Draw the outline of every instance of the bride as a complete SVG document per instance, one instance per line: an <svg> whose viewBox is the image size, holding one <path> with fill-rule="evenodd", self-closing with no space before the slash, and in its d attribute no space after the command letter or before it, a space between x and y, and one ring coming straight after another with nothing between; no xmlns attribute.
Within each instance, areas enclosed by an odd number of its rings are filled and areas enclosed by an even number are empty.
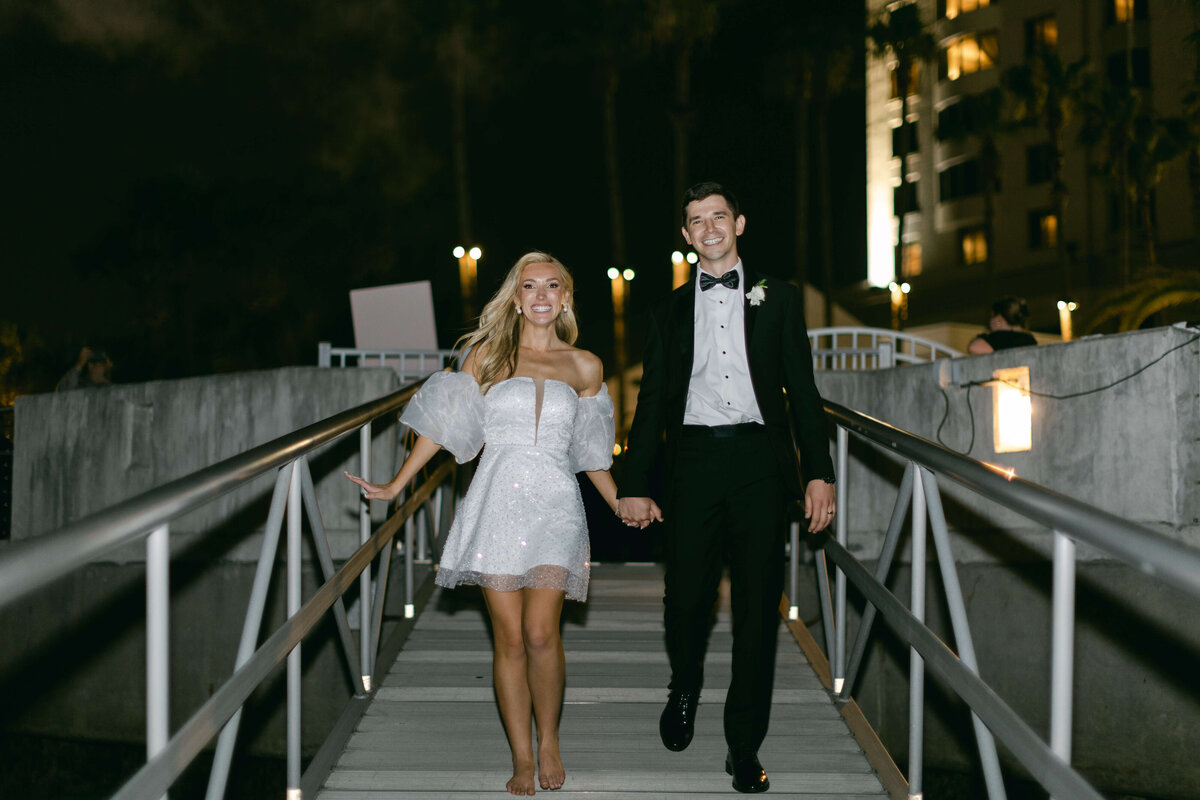
<svg viewBox="0 0 1200 800"><path fill-rule="evenodd" d="M571 307L573 280L561 262L542 252L530 252L520 258L482 312L477 329L462 340L466 355L461 372L435 372L411 400L400 421L420 434L409 456L390 483L374 484L347 473L369 499L388 501L394 498L442 446L462 464L474 458L482 446L483 455L445 543L435 582L441 586L480 585L494 630L493 682L512 755L513 773L505 788L513 795L535 795L535 771L541 789L559 789L566 781L557 740L565 677L565 664L559 622L564 599L583 601L587 594L589 545L583 506L575 473L585 472L615 514L618 493L610 472L615 432L613 405L603 381L602 364L595 354L573 347L579 329ZM537 730L536 763L531 735L531 715Z"/></svg>

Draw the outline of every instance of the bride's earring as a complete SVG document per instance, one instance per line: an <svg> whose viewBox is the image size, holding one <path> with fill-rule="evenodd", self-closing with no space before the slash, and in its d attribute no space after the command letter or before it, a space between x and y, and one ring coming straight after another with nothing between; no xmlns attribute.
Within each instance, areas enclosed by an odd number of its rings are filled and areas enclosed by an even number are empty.
<svg viewBox="0 0 1200 800"><path fill-rule="evenodd" d="M519 316L523 314L523 312L520 306L516 306L516 312Z"/></svg>

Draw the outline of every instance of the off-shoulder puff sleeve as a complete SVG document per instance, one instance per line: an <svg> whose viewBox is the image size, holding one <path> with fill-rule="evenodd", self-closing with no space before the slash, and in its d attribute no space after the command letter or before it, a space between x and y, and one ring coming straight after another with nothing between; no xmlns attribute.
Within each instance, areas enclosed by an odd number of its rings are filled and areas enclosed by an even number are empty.
<svg viewBox="0 0 1200 800"><path fill-rule="evenodd" d="M419 434L429 438L452 453L458 463L464 463L476 457L484 443L484 402L479 386L474 377L466 373L443 371L432 374L409 402L399 421Z"/></svg>
<svg viewBox="0 0 1200 800"><path fill-rule="evenodd" d="M615 438L614 404L603 383L599 392L595 395L579 398L572 440L569 454L572 472L605 470L611 468Z"/></svg>

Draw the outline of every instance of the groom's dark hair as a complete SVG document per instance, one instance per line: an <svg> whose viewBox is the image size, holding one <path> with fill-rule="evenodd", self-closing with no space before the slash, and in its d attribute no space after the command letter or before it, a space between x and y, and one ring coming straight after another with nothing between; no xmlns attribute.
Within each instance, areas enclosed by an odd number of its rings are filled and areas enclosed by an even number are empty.
<svg viewBox="0 0 1200 800"><path fill-rule="evenodd" d="M687 225L687 205L694 201L701 200L714 195L718 195L724 198L729 206L735 218L740 215L739 203L734 195L719 183L712 181L705 181L696 184L689 188L684 195L681 210L683 225Z"/></svg>

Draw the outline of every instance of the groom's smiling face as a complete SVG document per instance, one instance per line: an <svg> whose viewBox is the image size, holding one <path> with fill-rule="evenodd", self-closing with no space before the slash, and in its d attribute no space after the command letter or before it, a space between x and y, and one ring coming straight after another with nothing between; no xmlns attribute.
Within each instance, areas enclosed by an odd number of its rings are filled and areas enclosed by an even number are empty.
<svg viewBox="0 0 1200 800"><path fill-rule="evenodd" d="M728 202L723 196L715 194L689 203L686 210L686 224L682 231L685 239L703 261L712 263L721 262L732 254L733 260L722 265L726 270L736 264L736 238L744 231L745 219L742 215L734 216Z"/></svg>

